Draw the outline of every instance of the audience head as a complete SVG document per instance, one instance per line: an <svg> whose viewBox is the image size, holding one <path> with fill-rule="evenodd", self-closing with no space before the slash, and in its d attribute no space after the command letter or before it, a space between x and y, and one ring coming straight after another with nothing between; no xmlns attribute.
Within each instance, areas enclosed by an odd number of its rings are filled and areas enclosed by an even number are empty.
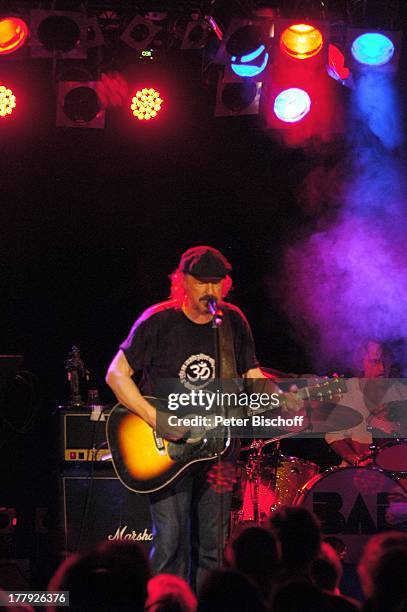
<svg viewBox="0 0 407 612"><path fill-rule="evenodd" d="M227 550L227 560L234 569L246 575L256 584L263 596L267 597L271 592L272 579L276 576L280 569L280 546L275 536L272 532L261 527L253 526L249 527L245 526L232 541Z"/></svg>
<svg viewBox="0 0 407 612"><path fill-rule="evenodd" d="M209 573L202 585L198 600L198 605L197 612L264 612L264 609L260 595L255 587L247 577L233 569L218 569Z"/></svg>
<svg viewBox="0 0 407 612"><path fill-rule="evenodd" d="M320 526L317 517L310 511L303 507L283 507L271 515L270 520L270 525L272 532L276 535L279 540L281 545L283 569L287 572L292 573L301 572L308 572L312 562L319 554L321 542Z"/></svg>
<svg viewBox="0 0 407 612"><path fill-rule="evenodd" d="M146 605L147 612L195 612L197 605L197 601L195 595L185 580L180 577L169 574L160 574L150 579L147 586L148 594Z"/></svg>
<svg viewBox="0 0 407 612"><path fill-rule="evenodd" d="M377 534L371 537L367 543L364 550L358 566L358 571L363 591L366 597L369 598L375 594L375 584L377 581L377 574L379 565L384 554L393 548L403 547L407 547L407 533L392 531Z"/></svg>
<svg viewBox="0 0 407 612"><path fill-rule="evenodd" d="M407 599L407 544L392 547L383 554L378 563L374 577L373 594L372 599L378 612L389 612L393 611Z"/></svg>
<svg viewBox="0 0 407 612"><path fill-rule="evenodd" d="M123 610L142 611L147 597L147 583L150 576L150 567L144 548L135 542L124 541L118 542L101 543L89 551L72 555L57 569L48 586L49 591L70 591L70 610L78 610L85 612L89 609L110 610L115 610L119 608Z"/></svg>
<svg viewBox="0 0 407 612"><path fill-rule="evenodd" d="M323 590L339 593L339 585L342 575L342 566L338 555L331 545L325 542L322 542L320 552L317 558L312 563L311 570L311 574L314 584Z"/></svg>
<svg viewBox="0 0 407 612"><path fill-rule="evenodd" d="M328 596L324 593L316 586L306 581L294 581L286 583L277 590L274 596L272 606L273 612L332 612L332 608Z"/></svg>

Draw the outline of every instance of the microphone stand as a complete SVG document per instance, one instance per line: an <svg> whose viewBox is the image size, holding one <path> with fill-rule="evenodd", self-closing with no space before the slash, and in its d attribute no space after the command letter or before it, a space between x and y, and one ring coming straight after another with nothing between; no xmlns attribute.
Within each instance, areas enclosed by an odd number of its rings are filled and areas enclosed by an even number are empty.
<svg viewBox="0 0 407 612"><path fill-rule="evenodd" d="M218 307L216 302L213 298L208 301L208 307L212 315L212 321L213 337L215 357L215 380L219 381L220 386L221 396L223 387L221 377L221 361L219 335L219 330L223 321L223 313ZM217 552L218 562L218 566L222 567L223 558L224 538L223 521L224 505L222 483L218 491L218 498L219 502L218 507L219 512L218 529L218 548ZM221 453L223 442L220 438L217 438L215 444L218 454L217 462L218 468L218 475L221 475ZM227 413L222 400L222 414L224 420L227 416Z"/></svg>

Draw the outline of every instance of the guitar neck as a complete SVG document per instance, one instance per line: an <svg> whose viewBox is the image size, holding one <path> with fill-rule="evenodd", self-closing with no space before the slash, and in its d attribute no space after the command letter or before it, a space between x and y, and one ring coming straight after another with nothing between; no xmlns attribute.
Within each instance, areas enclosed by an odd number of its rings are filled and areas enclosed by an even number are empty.
<svg viewBox="0 0 407 612"><path fill-rule="evenodd" d="M305 401L333 401L335 396L337 397L342 395L347 391L345 379L335 378L331 380L324 380L324 381L312 386L300 388L297 391L293 392L298 399ZM280 407L287 406L288 401L286 393L278 393L279 402L278 406L262 406L256 409L248 409L248 415L260 414Z"/></svg>

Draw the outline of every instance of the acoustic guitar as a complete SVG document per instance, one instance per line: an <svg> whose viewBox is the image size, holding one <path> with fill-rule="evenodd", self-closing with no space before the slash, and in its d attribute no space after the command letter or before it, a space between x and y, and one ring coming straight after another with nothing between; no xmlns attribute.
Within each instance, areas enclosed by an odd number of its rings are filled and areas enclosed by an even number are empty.
<svg viewBox="0 0 407 612"><path fill-rule="evenodd" d="M123 484L132 491L140 493L150 493L162 490L173 484L189 470L196 466L217 460L219 456L228 457L240 443L232 434L229 427L224 428L221 437L207 435L208 430L213 429L213 425L203 428L199 437L187 438L176 442L168 441L156 432L140 417L118 402L113 408L106 424L108 441L116 474ZM307 400L329 401L347 391L344 379L336 378L322 381L311 387L306 387L298 390L298 397ZM152 397L145 398L159 410L163 410L163 400ZM265 412L272 415L270 408L262 408L247 412L250 414ZM281 402L284 403L284 395L281 395Z"/></svg>

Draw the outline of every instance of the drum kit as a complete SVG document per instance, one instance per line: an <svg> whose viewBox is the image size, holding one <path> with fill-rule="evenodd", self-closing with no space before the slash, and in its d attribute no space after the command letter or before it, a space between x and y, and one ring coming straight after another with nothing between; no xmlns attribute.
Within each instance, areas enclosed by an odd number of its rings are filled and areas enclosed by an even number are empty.
<svg viewBox="0 0 407 612"><path fill-rule="evenodd" d="M285 431L271 439L255 439L247 446L242 448L237 468L237 480L238 488L233 498L231 517L231 530L239 529L243 524L265 525L274 511L285 505L303 506L314 512L320 518L323 537L335 537L340 539L346 551L344 561L356 564L367 540L375 533L390 529L407 529L407 439L394 438L376 446L372 445L370 454L362 466L336 467L320 472L319 466L309 461L284 455L280 451L280 438L293 436ZM362 418L358 412L346 406L340 406L340 411L332 410L332 404L324 403L312 410L301 434L306 436L310 432L321 435L325 433L348 429L360 423Z"/></svg>

